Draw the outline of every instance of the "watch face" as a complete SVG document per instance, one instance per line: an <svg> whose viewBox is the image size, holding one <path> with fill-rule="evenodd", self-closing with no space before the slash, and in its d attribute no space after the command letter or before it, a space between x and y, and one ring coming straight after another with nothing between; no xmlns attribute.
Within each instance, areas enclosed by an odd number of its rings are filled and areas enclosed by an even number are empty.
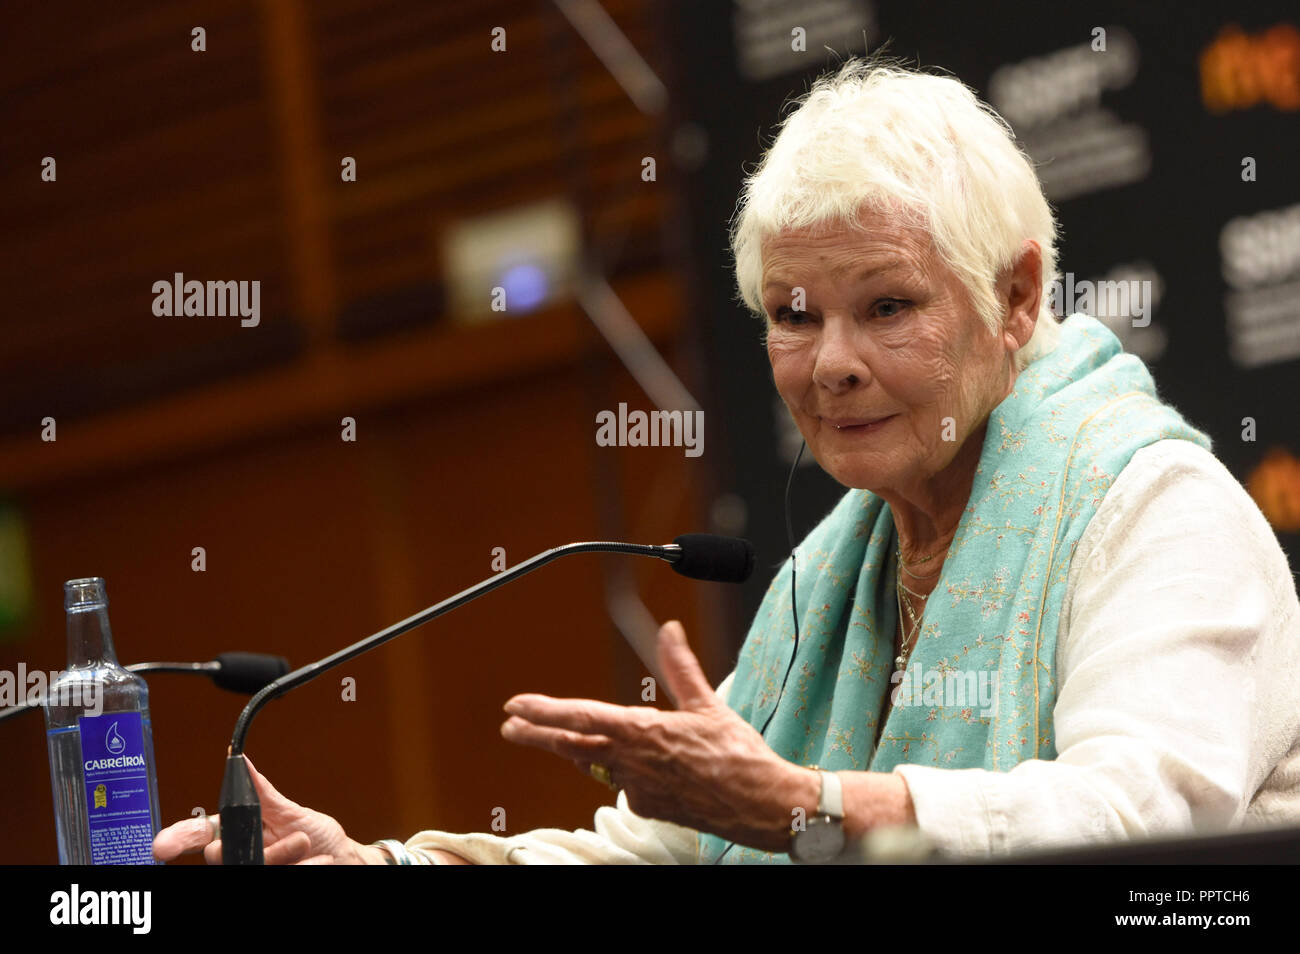
<svg viewBox="0 0 1300 954"><path fill-rule="evenodd" d="M806 829L796 833L792 841L791 856L802 863L823 863L836 859L843 851L845 840L840 822L827 816L821 816L808 819Z"/></svg>

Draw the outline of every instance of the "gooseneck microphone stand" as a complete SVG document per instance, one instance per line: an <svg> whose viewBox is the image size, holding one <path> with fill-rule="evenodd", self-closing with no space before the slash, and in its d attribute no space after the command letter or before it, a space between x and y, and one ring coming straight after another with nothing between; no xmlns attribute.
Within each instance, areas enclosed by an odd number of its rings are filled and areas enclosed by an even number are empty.
<svg viewBox="0 0 1300 954"><path fill-rule="evenodd" d="M227 865L263 865L264 861L260 805L244 754L245 742L252 719L271 700L368 651L560 557L586 552L608 552L653 557L670 562L678 573L696 578L742 583L753 569L753 548L747 541L704 534L690 534L677 537L673 544L662 546L642 545L616 542L589 542L569 544L547 550L414 615L330 655L287 674L264 687L251 698L237 720L228 753L219 805L223 861Z"/></svg>

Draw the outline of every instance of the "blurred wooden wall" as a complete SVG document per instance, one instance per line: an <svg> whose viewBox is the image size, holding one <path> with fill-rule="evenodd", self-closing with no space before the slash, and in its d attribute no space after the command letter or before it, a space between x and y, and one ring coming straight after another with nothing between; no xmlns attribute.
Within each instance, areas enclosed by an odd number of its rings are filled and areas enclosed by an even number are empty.
<svg viewBox="0 0 1300 954"><path fill-rule="evenodd" d="M657 149L660 130L638 111L547 3L214 2L165 4L48 3L7 13L0 95L7 125L0 181L0 259L10 307L0 317L0 483L26 519L37 606L29 626L0 640L0 668L58 669L65 663L61 582L82 575L104 575L120 660L200 660L232 648L284 654L297 664L325 655L490 575L492 548L504 547L511 564L558 543L621 533L651 543L703 525L704 461L675 448L596 448L596 410L648 404L571 303L499 324L454 326L443 313L436 236L457 218L557 195L572 196L595 243L617 245L612 284L676 367L691 365L680 285L663 251L671 183L640 183L640 158ZM404 837L419 829L488 830L495 807L506 809L507 834L541 826L582 827L612 795L561 759L500 740L501 703L520 690L639 704L643 669L607 620L598 557L576 557L548 567L323 678L263 711L248 738L251 758L287 796L337 816L354 838ZM155 675L150 680L162 811L170 821L215 806L225 748L242 700L195 678ZM52 863L56 850L43 730L38 714L0 727L0 759L6 781L0 824L0 863ZM194 278L262 281L262 325L241 329L237 319L154 317L151 284L178 271ZM682 618L715 681L726 672L714 590L653 564L634 571L643 596L657 619ZM654 66L662 61L649 0L615 0L604 5ZM509 53L490 53L491 27L507 28ZM357 157L358 182L338 181L343 155ZM40 181L40 160L56 157L58 182ZM206 27L207 53L190 51L192 27ZM58 420L58 441L40 441L42 417ZM357 419L356 443L339 439L343 416ZM207 571L190 570L193 547L206 548ZM356 679L356 701L342 700L342 677Z"/></svg>

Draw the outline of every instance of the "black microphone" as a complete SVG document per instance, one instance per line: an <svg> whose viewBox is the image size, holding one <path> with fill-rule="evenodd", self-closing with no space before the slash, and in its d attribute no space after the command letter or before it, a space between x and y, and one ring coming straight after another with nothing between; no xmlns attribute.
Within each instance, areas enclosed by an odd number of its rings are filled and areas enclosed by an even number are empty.
<svg viewBox="0 0 1300 954"><path fill-rule="evenodd" d="M216 660L220 668L211 676L218 687L234 692L254 694L290 671L290 665L287 658L262 654L242 652L228 652L217 655Z"/></svg>
<svg viewBox="0 0 1300 954"><path fill-rule="evenodd" d="M710 534L686 534L676 537L673 542L679 547L680 555L675 559L670 559L674 570L680 574L697 579L720 582L741 583L748 579L754 567L754 547L749 541L739 538Z"/></svg>
<svg viewBox="0 0 1300 954"><path fill-rule="evenodd" d="M573 543L548 550L497 574L449 598L318 661L280 677L253 696L239 716L232 737L219 800L223 865L248 865L264 863L260 804L243 753L252 719L266 703L369 650L560 557L578 553L605 552L655 557L669 562L678 573L697 579L740 583L748 578L754 566L754 548L748 541L709 534L686 534L677 537L671 545L655 546L613 542Z"/></svg>
<svg viewBox="0 0 1300 954"><path fill-rule="evenodd" d="M157 672L208 675L220 689L252 695L290 671L290 663L283 657L244 652L226 652L218 655L214 660L202 663L150 662L132 664L124 667L134 673ZM44 700L36 700L0 710L0 721L40 707Z"/></svg>

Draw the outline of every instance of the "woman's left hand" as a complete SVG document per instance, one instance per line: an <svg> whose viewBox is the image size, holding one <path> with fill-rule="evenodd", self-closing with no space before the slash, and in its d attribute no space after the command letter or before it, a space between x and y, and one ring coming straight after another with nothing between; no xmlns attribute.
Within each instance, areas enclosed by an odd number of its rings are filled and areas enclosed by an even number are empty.
<svg viewBox="0 0 1300 954"><path fill-rule="evenodd" d="M607 767L615 785L626 792L629 807L636 814L705 831L759 850L783 852L789 849L789 830L798 810L811 814L818 802L820 780L815 772L777 757L758 732L718 698L689 647L682 624L670 620L657 633L660 670L678 710L666 711L651 707L625 707L584 699L558 699L536 694L516 695L503 707L511 717L502 725L502 735L509 741L539 747L572 760L586 773L593 763Z"/></svg>

